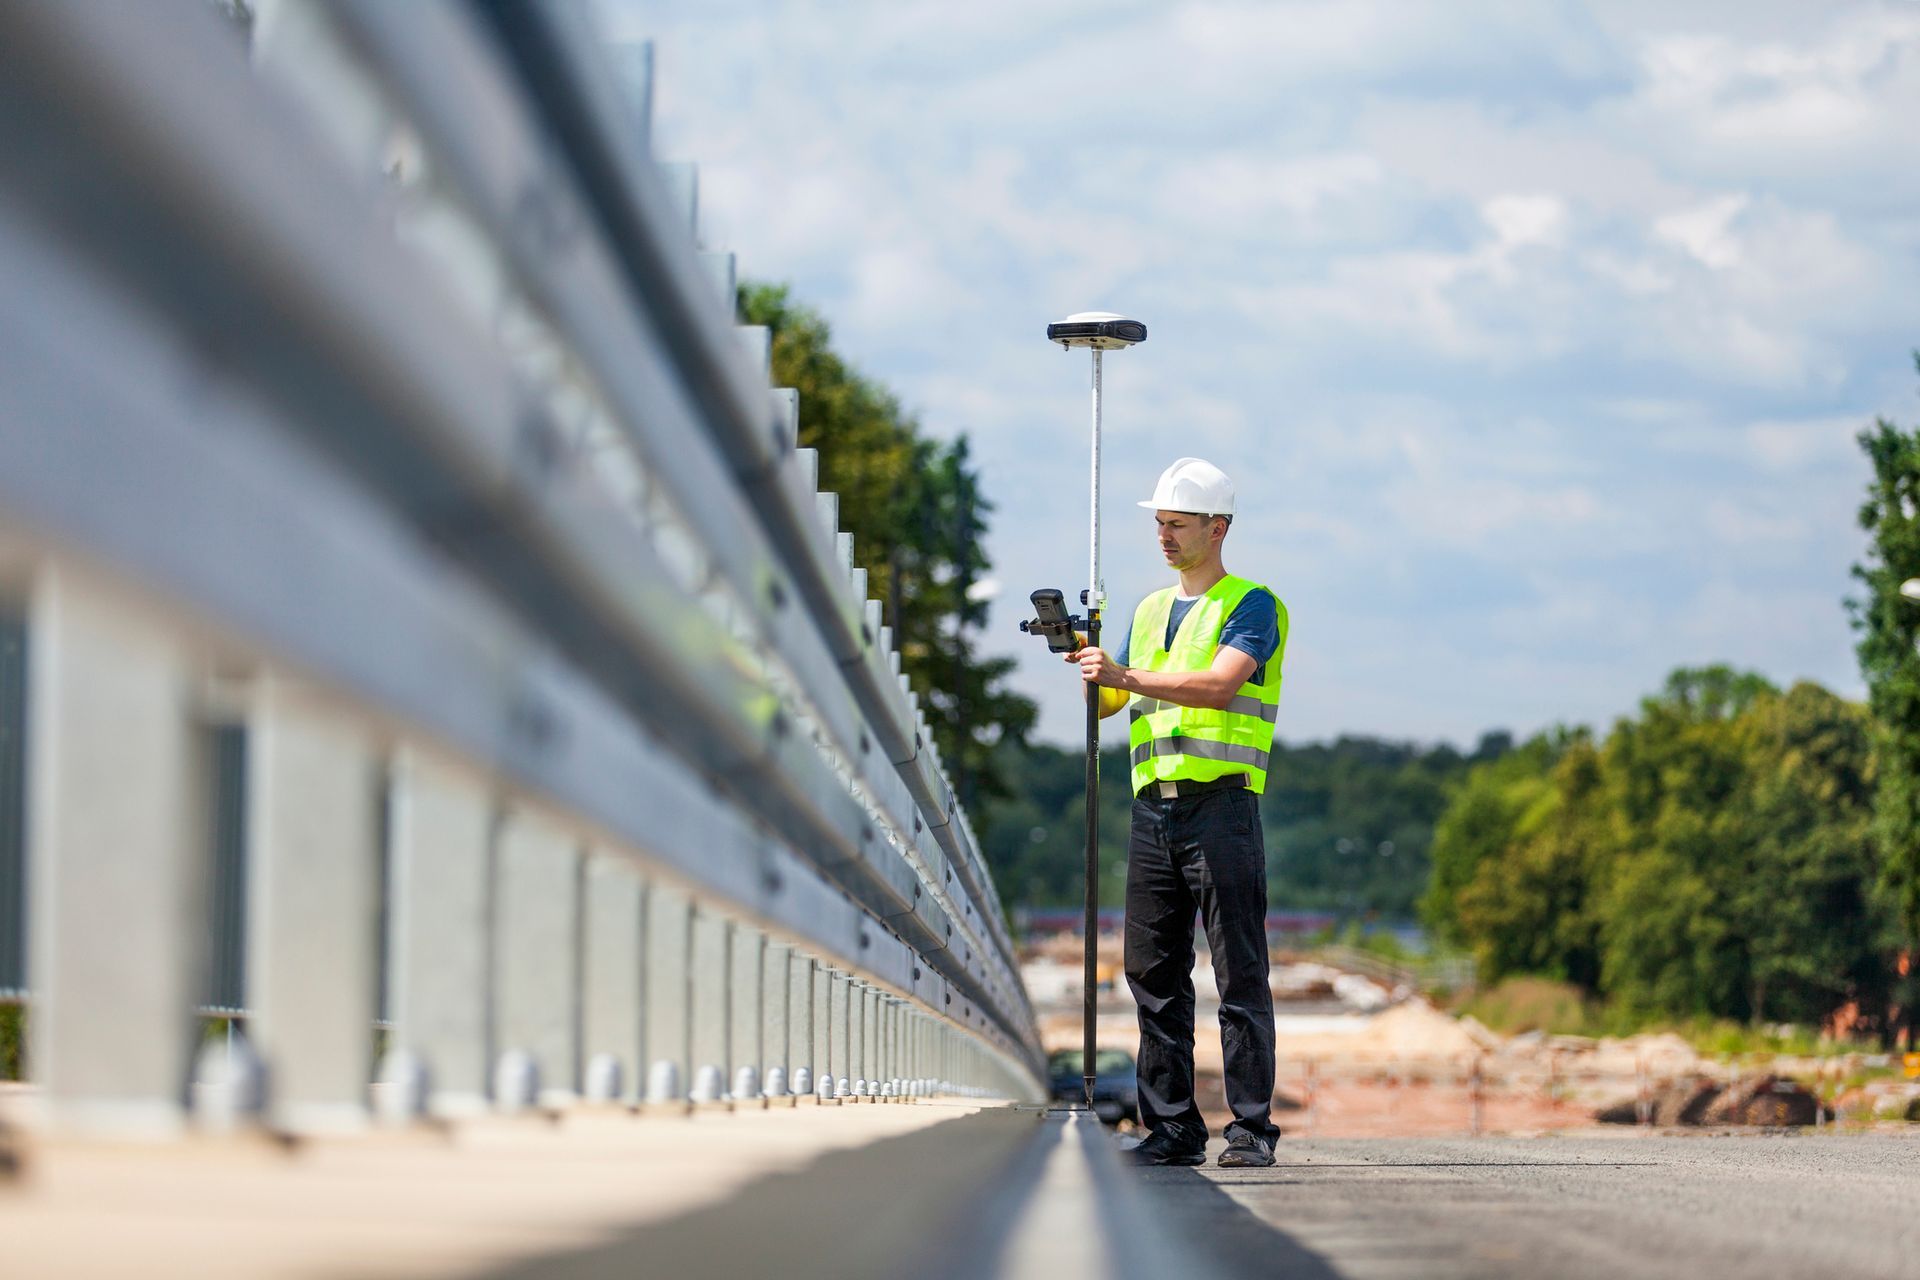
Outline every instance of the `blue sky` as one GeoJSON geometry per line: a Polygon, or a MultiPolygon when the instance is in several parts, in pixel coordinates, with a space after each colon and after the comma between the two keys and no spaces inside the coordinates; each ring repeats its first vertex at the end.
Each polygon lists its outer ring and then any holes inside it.
{"type": "Polygon", "coordinates": [[[1109,360],[1104,560],[1109,594],[1121,615],[1165,577],[1140,499],[1172,458],[1195,453],[1227,469],[1242,495],[1226,563],[1275,587],[1292,612],[1280,733],[1291,741],[1354,732],[1471,743],[1485,729],[1610,722],[1679,664],[1723,661],[1860,694],[1842,602],[1864,543],[1853,522],[1867,472],[1852,437],[1877,414],[1920,420],[1911,351],[1920,341],[1920,6],[1913,3],[1576,3],[1388,0],[1238,4],[761,4],[608,0],[609,30],[656,41],[656,150],[700,165],[703,241],[738,253],[743,276],[791,282],[858,366],[894,387],[933,434],[969,433],[996,511],[990,548],[1004,584],[986,646],[1022,656],[1017,683],[1043,705],[1041,737],[1070,743],[1080,722],[1066,672],[1013,630],[1031,587],[1085,585],[1086,362],[1044,342],[1045,322],[1085,308],[1120,310],[1149,324],[1149,343],[1109,360]]]}

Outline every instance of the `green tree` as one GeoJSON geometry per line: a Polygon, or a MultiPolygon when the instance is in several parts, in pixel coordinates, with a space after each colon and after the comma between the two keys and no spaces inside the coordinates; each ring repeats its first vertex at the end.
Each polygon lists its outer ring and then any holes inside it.
{"type": "Polygon", "coordinates": [[[1866,593],[1847,602],[1859,640],[1855,651],[1868,688],[1878,769],[1873,828],[1880,847],[1880,873],[1875,886],[1893,921],[1888,943],[1908,956],[1909,980],[1900,994],[1905,1026],[1920,1032],[1920,968],[1914,961],[1920,954],[1920,653],[1920,603],[1900,595],[1901,582],[1920,575],[1920,431],[1904,429],[1883,418],[1857,437],[1873,468],[1868,495],[1859,512],[1859,523],[1869,536],[1869,555],[1851,571],[1866,593]]]}
{"type": "MultiPolygon", "coordinates": [[[[1552,768],[1543,776],[1516,778],[1501,799],[1509,823],[1506,841],[1489,856],[1483,853],[1453,901],[1457,935],[1468,942],[1489,981],[1515,973],[1536,973],[1595,990],[1599,976],[1599,884],[1611,848],[1609,806],[1601,758],[1587,735],[1576,734],[1555,745],[1552,768]]],[[[1491,828],[1475,833],[1482,840],[1494,833],[1491,828]]],[[[1449,826],[1450,839],[1462,828],[1456,823],[1449,826]]]]}
{"type": "Polygon", "coordinates": [[[1506,755],[1487,760],[1471,770],[1453,792],[1433,831],[1430,876],[1420,903],[1420,915],[1428,927],[1443,941],[1464,946],[1468,940],[1459,914],[1460,896],[1485,864],[1498,859],[1518,841],[1522,819],[1546,800],[1551,791],[1550,771],[1564,749],[1564,742],[1541,734],[1506,755]]]}
{"type": "MultiPolygon", "coordinates": [[[[1730,700],[1670,698],[1649,704],[1642,722],[1619,733],[1618,755],[1632,848],[1618,867],[1607,922],[1609,990],[1630,1006],[1744,1018],[1818,1021],[1852,999],[1874,1008],[1885,1004],[1888,969],[1878,944],[1882,931],[1872,897],[1878,862],[1870,831],[1874,771],[1865,711],[1808,682],[1778,695],[1749,677],[1730,700]]],[[[1698,674],[1722,690],[1729,688],[1723,668],[1698,674]]]]}
{"type": "Polygon", "coordinates": [[[1748,1010],[1754,1019],[1817,1021],[1850,999],[1868,1008],[1884,1008],[1891,969],[1881,951],[1884,918],[1872,901],[1879,860],[1871,829],[1875,781],[1869,718],[1865,709],[1805,681],[1756,707],[1748,718],[1755,751],[1744,804],[1753,821],[1752,875],[1734,884],[1728,912],[1747,947],[1748,1010]]]}
{"type": "Polygon", "coordinates": [[[996,746],[1002,741],[1023,742],[1036,717],[1035,704],[1006,687],[1013,659],[982,657],[974,651],[974,636],[987,615],[985,602],[971,598],[968,588],[989,570],[982,542],[992,505],[982,494],[965,435],[945,444],[927,438],[891,392],[857,372],[832,348],[830,327],[819,314],[794,302],[785,286],[746,284],[738,292],[742,319],[771,329],[773,378],[799,392],[799,445],[818,451],[821,490],[838,494],[840,527],[853,537],[855,564],[867,572],[870,592],[880,600],[906,675],[918,693],[938,747],[964,799],[1008,794],[996,746]]]}
{"type": "Polygon", "coordinates": [[[1739,877],[1758,874],[1752,865],[1753,819],[1743,796],[1753,761],[1738,719],[1774,690],[1761,676],[1715,667],[1680,669],[1670,676],[1663,694],[1643,701],[1640,718],[1619,721],[1606,746],[1607,767],[1618,798],[1623,850],[1610,872],[1603,912],[1602,981],[1608,993],[1635,1010],[1740,1016],[1746,996],[1743,943],[1726,901],[1739,877]]]}

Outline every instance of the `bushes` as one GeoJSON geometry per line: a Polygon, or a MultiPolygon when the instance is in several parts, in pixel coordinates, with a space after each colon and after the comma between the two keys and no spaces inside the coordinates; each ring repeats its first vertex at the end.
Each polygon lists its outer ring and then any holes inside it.
{"type": "Polygon", "coordinates": [[[1536,1031],[1552,1034],[1590,1035],[1601,1034],[1598,1012],[1586,992],[1573,984],[1544,977],[1509,977],[1463,1002],[1455,1011],[1472,1016],[1491,1029],[1507,1035],[1536,1031]]]}

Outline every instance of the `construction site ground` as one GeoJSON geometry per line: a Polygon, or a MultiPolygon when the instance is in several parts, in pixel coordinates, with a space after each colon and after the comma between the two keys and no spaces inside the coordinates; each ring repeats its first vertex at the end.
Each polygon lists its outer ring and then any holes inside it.
{"type": "MultiPolygon", "coordinates": [[[[1291,1034],[1287,1014],[1279,1014],[1274,1120],[1286,1135],[1328,1137],[1440,1137],[1471,1133],[1475,1124],[1471,1058],[1422,1056],[1419,1052],[1362,1054],[1362,1046],[1316,1034],[1291,1034]]],[[[1544,1075],[1515,1081],[1486,1072],[1479,1087],[1481,1132],[1520,1135],[1601,1127],[1593,1118],[1594,1106],[1570,1084],[1552,1085],[1544,1075]]],[[[1196,1032],[1196,1085],[1201,1107],[1217,1133],[1229,1118],[1224,1097],[1220,1039],[1212,1008],[1207,1008],[1196,1032]]],[[[1138,1031],[1130,1008],[1101,1013],[1097,1033],[1099,1046],[1135,1051],[1138,1031]]],[[[1054,1014],[1043,1018],[1043,1032],[1049,1049],[1079,1047],[1079,1017],[1054,1014]]],[[[1585,1083],[1586,1092],[1632,1092],[1636,1078],[1630,1070],[1607,1088],[1599,1081],[1585,1083]]]]}
{"type": "MultiPolygon", "coordinates": [[[[1289,1136],[1338,1138],[1605,1133],[1619,1129],[1596,1120],[1597,1112],[1655,1098],[1675,1081],[1776,1072],[1835,1098],[1833,1084],[1853,1068],[1842,1060],[1776,1060],[1738,1064],[1709,1061],[1679,1036],[1667,1032],[1600,1040],[1537,1034],[1499,1036],[1470,1018],[1455,1017],[1413,994],[1314,963],[1276,957],[1274,976],[1277,1039],[1274,1120],[1289,1136]]],[[[1076,978],[1067,953],[1079,945],[1058,940],[1028,965],[1044,1041],[1049,1050],[1079,1048],[1083,1013],[1076,978]]],[[[1222,1055],[1212,974],[1203,952],[1196,967],[1195,1061],[1197,1100],[1217,1133],[1229,1119],[1222,1088],[1222,1055]]],[[[1137,1017],[1119,969],[1118,944],[1108,939],[1101,951],[1097,1042],[1101,1048],[1137,1050],[1137,1017]]],[[[1839,1096],[1840,1119],[1856,1132],[1920,1104],[1920,1084],[1889,1080],[1874,1086],[1871,1096],[1839,1096]]]]}

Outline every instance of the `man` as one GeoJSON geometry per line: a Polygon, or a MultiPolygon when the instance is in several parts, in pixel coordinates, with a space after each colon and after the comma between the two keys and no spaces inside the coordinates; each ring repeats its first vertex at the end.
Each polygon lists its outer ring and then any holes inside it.
{"type": "Polygon", "coordinates": [[[1133,802],[1125,910],[1125,972],[1139,1009],[1138,1099],[1142,1122],[1152,1131],[1133,1153],[1141,1164],[1203,1164],[1208,1131],[1194,1098],[1193,920],[1198,909],[1207,933],[1219,995],[1227,1102],[1234,1116],[1219,1164],[1230,1167],[1271,1166],[1277,1130],[1271,1119],[1275,1039],[1267,953],[1265,852],[1259,812],[1276,717],[1288,614],[1270,589],[1225,572],[1221,548],[1234,514],[1233,486],[1222,471],[1199,458],[1181,458],[1162,474],[1153,498],[1138,505],[1154,510],[1162,552],[1179,581],[1141,602],[1116,656],[1089,646],[1072,655],[1103,717],[1129,707],[1133,802]]]}

